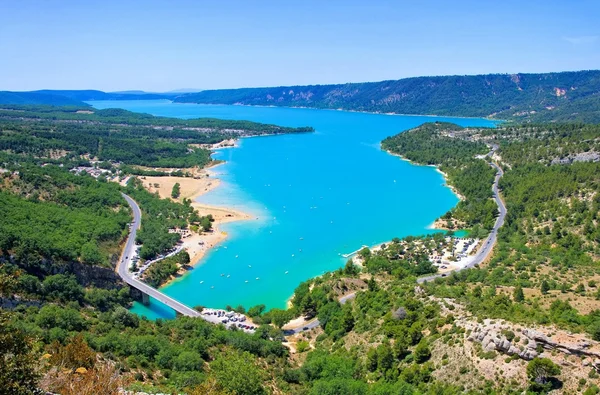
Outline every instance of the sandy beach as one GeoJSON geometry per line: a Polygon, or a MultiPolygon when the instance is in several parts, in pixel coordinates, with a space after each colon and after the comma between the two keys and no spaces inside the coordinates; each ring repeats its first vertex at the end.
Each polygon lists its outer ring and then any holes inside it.
{"type": "Polygon", "coordinates": [[[171,199],[171,191],[176,182],[180,184],[180,197],[172,200],[182,202],[184,198],[192,199],[192,206],[198,211],[199,215],[203,216],[211,214],[215,220],[213,223],[213,232],[199,234],[192,232],[190,236],[183,238],[183,246],[188,252],[190,256],[190,265],[197,265],[209,250],[226,239],[227,234],[220,229],[220,225],[225,223],[243,220],[248,220],[254,218],[243,212],[232,209],[202,204],[194,201],[200,196],[212,190],[220,185],[220,180],[211,175],[208,169],[195,170],[194,178],[188,177],[152,177],[148,176],[140,178],[147,190],[153,193],[157,192],[161,198],[167,198],[171,199]]]}

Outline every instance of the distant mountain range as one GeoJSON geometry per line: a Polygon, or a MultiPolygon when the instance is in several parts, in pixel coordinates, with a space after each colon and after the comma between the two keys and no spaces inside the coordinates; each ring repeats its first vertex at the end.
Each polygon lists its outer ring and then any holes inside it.
{"type": "Polygon", "coordinates": [[[420,77],[389,81],[327,85],[295,86],[217,90],[206,90],[193,94],[182,95],[175,98],[176,102],[304,107],[404,114],[429,114],[453,116],[482,117],[528,121],[571,121],[600,122],[600,70],[534,74],[495,74],[468,76],[454,76],[420,77]]]}
{"type": "Polygon", "coordinates": [[[142,91],[106,92],[95,90],[40,90],[38,91],[20,92],[0,91],[0,104],[28,104],[63,105],[88,106],[84,101],[103,100],[142,100],[165,99],[173,99],[179,93],[149,93],[142,91]]]}
{"type": "Polygon", "coordinates": [[[84,101],[101,100],[138,100],[167,99],[183,103],[260,105],[333,109],[402,114],[422,114],[475,117],[486,117],[527,122],[558,121],[579,121],[591,123],[600,123],[600,70],[533,74],[494,74],[467,76],[453,76],[419,77],[377,82],[300,86],[208,90],[192,93],[185,93],[194,89],[184,89],[163,93],[152,93],[141,91],[105,92],[94,90],[44,90],[28,92],[16,92],[0,91],[0,104],[35,104],[88,106],[84,101]]]}

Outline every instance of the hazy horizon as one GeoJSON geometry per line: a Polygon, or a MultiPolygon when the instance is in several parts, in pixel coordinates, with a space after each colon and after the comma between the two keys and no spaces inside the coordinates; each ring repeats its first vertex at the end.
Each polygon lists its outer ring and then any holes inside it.
{"type": "MultiPolygon", "coordinates": [[[[108,93],[125,93],[130,94],[143,93],[147,94],[192,93],[210,90],[244,89],[249,88],[271,88],[297,86],[339,85],[344,84],[365,83],[389,81],[424,77],[439,77],[462,76],[492,75],[495,74],[501,75],[522,74],[556,73],[590,71],[600,71],[600,68],[593,69],[565,70],[542,72],[535,72],[497,73],[473,74],[459,74],[437,75],[421,75],[394,79],[370,81],[348,81],[339,83],[311,83],[298,85],[244,86],[225,88],[219,88],[219,87],[207,89],[195,88],[182,88],[165,91],[154,91],[134,88],[130,89],[116,90],[105,90],[94,88],[66,89],[56,88],[58,89],[43,88],[27,90],[13,91],[14,92],[49,91],[69,90],[84,91],[89,90],[102,91],[108,93]]],[[[0,88],[0,91],[5,90],[0,88]]]]}

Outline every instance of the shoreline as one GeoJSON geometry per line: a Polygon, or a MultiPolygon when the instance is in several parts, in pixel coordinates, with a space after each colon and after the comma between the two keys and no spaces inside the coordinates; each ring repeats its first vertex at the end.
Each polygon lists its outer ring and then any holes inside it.
{"type": "Polygon", "coordinates": [[[173,100],[165,99],[174,104],[195,105],[213,105],[234,106],[249,107],[272,108],[281,108],[304,109],[332,111],[340,111],[344,112],[368,114],[380,115],[397,116],[420,117],[450,118],[467,119],[483,119],[495,122],[509,122],[509,121],[500,119],[490,118],[489,116],[477,117],[472,117],[449,115],[423,114],[407,114],[391,112],[376,112],[357,110],[352,110],[341,108],[319,108],[303,106],[287,106],[265,105],[256,105],[236,103],[232,104],[216,103],[177,102],[173,100]]]}
{"type": "MultiPolygon", "coordinates": [[[[187,237],[182,239],[182,246],[190,255],[189,267],[196,268],[201,264],[202,260],[209,252],[227,239],[227,233],[221,230],[220,225],[232,222],[256,219],[252,215],[236,209],[211,205],[197,202],[199,197],[221,186],[221,181],[216,175],[215,168],[226,162],[220,161],[211,164],[204,168],[195,170],[196,177],[192,178],[186,177],[167,176],[155,177],[146,176],[142,180],[149,191],[158,193],[163,198],[169,198],[180,202],[185,198],[192,200],[191,206],[199,212],[199,216],[212,215],[214,219],[212,232],[194,233],[187,237]],[[181,186],[181,196],[175,200],[171,198],[170,193],[172,187],[178,181],[181,186]],[[159,187],[154,186],[159,183],[159,187]]],[[[391,155],[396,156],[414,166],[423,166],[432,167],[437,173],[441,174],[444,180],[444,186],[450,189],[460,202],[465,199],[453,186],[449,184],[447,174],[439,169],[438,165],[425,165],[414,162],[398,154],[382,150],[391,155]]],[[[159,289],[167,286],[185,276],[188,270],[182,267],[177,274],[160,285],[159,289]]],[[[239,147],[239,139],[234,139],[233,141],[229,140],[227,145],[215,144],[209,149],[226,149],[239,147]]],[[[452,230],[439,225],[440,220],[438,217],[427,229],[446,231],[452,230]]],[[[358,258],[360,256],[356,253],[348,257],[355,265],[363,266],[358,258]]],[[[393,242],[390,240],[367,247],[371,250],[378,250],[384,244],[393,242]]],[[[286,309],[291,307],[292,294],[286,301],[286,309]]]]}
{"type": "MultiPolygon", "coordinates": [[[[219,162],[210,166],[196,170],[197,178],[169,176],[153,177],[149,176],[139,177],[143,183],[145,188],[152,193],[158,193],[161,198],[168,198],[175,201],[181,202],[184,198],[192,200],[191,206],[196,210],[200,216],[213,215],[212,232],[204,232],[200,233],[190,232],[190,235],[181,239],[183,249],[187,251],[190,256],[189,266],[196,268],[209,251],[224,241],[228,235],[219,226],[232,222],[250,220],[256,218],[247,213],[233,208],[216,206],[197,202],[199,197],[221,186],[221,180],[215,176],[214,169],[226,162],[219,162]],[[179,183],[181,191],[179,198],[174,199],[170,196],[172,188],[175,183],[179,183]]],[[[159,289],[186,275],[187,269],[181,268],[177,274],[159,286],[159,289]]]]}
{"type": "Polygon", "coordinates": [[[435,169],[435,171],[442,175],[444,180],[444,186],[450,189],[454,195],[458,198],[459,201],[463,201],[467,199],[463,195],[458,192],[454,186],[449,183],[449,179],[447,174],[441,170],[438,165],[428,165],[417,163],[411,160],[406,158],[402,155],[391,152],[389,150],[381,149],[385,152],[391,155],[399,158],[404,161],[405,161],[414,166],[420,166],[431,167],[435,169]]]}
{"type": "MultiPolygon", "coordinates": [[[[456,188],[448,182],[448,175],[444,172],[436,165],[426,165],[417,163],[398,154],[382,149],[383,151],[404,161],[405,161],[414,166],[422,166],[434,168],[437,173],[441,174],[445,182],[444,186],[450,189],[454,195],[458,198],[459,201],[464,201],[466,198],[456,190],[456,188]]],[[[437,218],[434,222],[429,225],[426,229],[445,231],[458,231],[464,229],[449,229],[443,226],[440,226],[441,218],[437,218]]],[[[382,245],[392,243],[392,239],[388,241],[382,242],[368,247],[371,251],[375,251],[381,248],[382,245]]],[[[348,257],[354,264],[362,267],[362,262],[356,259],[358,256],[358,252],[355,252],[348,257]]],[[[293,295],[286,301],[289,304],[293,295]]]]}

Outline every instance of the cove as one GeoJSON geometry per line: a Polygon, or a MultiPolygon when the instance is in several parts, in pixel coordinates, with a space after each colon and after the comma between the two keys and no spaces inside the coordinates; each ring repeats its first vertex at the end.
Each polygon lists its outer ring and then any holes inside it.
{"type": "MultiPolygon", "coordinates": [[[[239,141],[239,147],[217,151],[213,157],[227,162],[215,168],[215,176],[222,180],[221,186],[200,198],[203,203],[234,208],[251,214],[257,219],[222,225],[221,230],[228,232],[228,238],[205,256],[203,260],[187,274],[162,288],[165,293],[191,306],[199,305],[217,308],[242,305],[246,308],[263,303],[269,308],[284,308],[288,299],[300,282],[343,266],[346,260],[341,255],[357,250],[363,245],[373,245],[399,237],[430,233],[429,225],[458,202],[457,197],[445,186],[443,176],[430,167],[416,166],[380,150],[380,141],[386,137],[417,126],[425,122],[442,121],[453,122],[463,126],[494,126],[496,122],[483,119],[372,114],[354,112],[297,108],[180,104],[164,100],[145,101],[90,101],[96,109],[119,108],[156,115],[189,119],[203,117],[245,120],[289,126],[313,126],[315,133],[248,138],[239,141]]],[[[174,317],[174,311],[153,300],[148,307],[136,303],[132,311],[152,319],[174,317]]]]}

